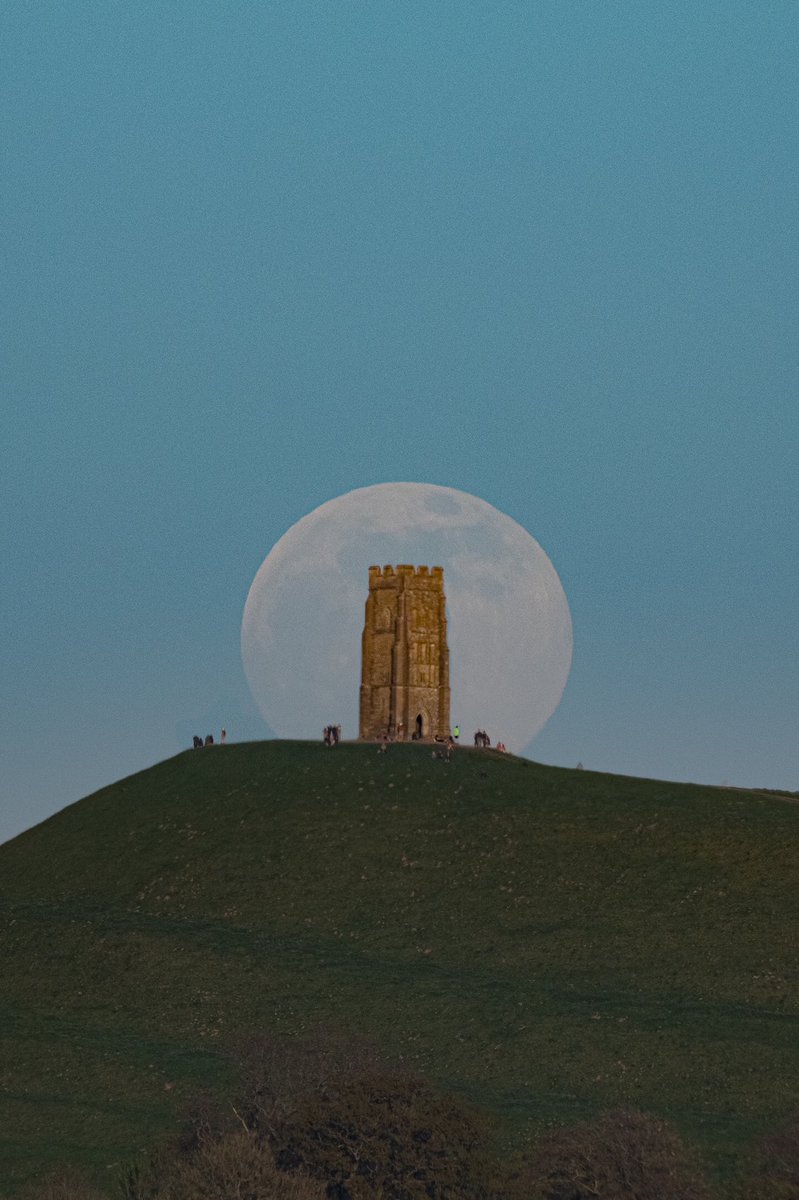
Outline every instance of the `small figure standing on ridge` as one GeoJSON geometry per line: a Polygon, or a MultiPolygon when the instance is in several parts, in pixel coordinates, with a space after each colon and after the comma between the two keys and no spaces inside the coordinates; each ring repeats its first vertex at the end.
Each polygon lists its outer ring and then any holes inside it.
{"type": "Polygon", "coordinates": [[[455,744],[453,736],[449,736],[446,741],[443,749],[433,749],[432,754],[432,758],[443,760],[448,762],[452,760],[455,744]]]}
{"type": "Polygon", "coordinates": [[[227,732],[225,728],[222,728],[221,732],[220,743],[225,744],[227,737],[227,732]]]}

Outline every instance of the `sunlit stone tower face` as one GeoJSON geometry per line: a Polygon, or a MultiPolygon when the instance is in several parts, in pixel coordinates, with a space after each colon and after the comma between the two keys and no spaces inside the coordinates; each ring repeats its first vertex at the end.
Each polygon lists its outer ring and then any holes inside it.
{"type": "Polygon", "coordinates": [[[385,733],[399,740],[428,739],[450,735],[450,707],[449,660],[447,638],[443,568],[422,566],[370,567],[362,647],[362,670],[360,694],[360,738],[374,739],[385,733]]]}

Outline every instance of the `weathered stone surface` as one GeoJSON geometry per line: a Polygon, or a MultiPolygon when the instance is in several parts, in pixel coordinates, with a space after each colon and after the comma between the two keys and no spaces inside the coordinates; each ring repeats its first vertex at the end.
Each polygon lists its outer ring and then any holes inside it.
{"type": "Polygon", "coordinates": [[[362,675],[360,693],[360,738],[373,739],[385,733],[399,740],[410,740],[415,735],[426,739],[449,736],[450,690],[443,567],[400,565],[370,568],[362,646],[362,675]]]}

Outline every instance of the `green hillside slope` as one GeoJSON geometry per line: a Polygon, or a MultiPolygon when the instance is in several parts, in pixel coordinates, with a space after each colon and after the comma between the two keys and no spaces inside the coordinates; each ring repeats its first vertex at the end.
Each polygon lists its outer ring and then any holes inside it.
{"type": "Polygon", "coordinates": [[[238,1031],[277,1030],[293,1034],[320,1024],[360,1031],[501,1115],[511,1140],[546,1122],[572,1120],[623,1103],[669,1115],[720,1164],[799,1105],[799,990],[796,985],[798,804],[774,797],[549,768],[492,753],[460,750],[451,764],[433,760],[428,747],[402,746],[380,756],[372,746],[266,742],[188,752],[82,800],[0,849],[0,914],[3,962],[0,983],[0,1177],[8,1189],[55,1161],[81,1162],[102,1176],[168,1128],[185,1096],[225,1080],[224,1044],[238,1031]]]}

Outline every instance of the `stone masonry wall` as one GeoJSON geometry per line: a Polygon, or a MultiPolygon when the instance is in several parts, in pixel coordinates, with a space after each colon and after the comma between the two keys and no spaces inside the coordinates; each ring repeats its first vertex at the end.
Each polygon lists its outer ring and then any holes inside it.
{"type": "Polygon", "coordinates": [[[403,565],[370,568],[362,646],[362,670],[360,696],[360,738],[373,739],[385,733],[400,740],[410,740],[417,733],[423,738],[446,737],[449,733],[450,708],[449,655],[447,640],[443,568],[403,565]]]}

